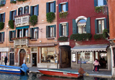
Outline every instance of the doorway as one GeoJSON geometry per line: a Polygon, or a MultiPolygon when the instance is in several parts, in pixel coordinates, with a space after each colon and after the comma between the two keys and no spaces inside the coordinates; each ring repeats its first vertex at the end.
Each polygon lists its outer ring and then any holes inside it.
{"type": "Polygon", "coordinates": [[[20,64],[19,62],[20,66],[23,64],[24,57],[25,59],[26,51],[23,49],[21,49],[19,54],[20,56],[20,64]]]}
{"type": "Polygon", "coordinates": [[[37,53],[32,53],[32,66],[37,66],[37,53]]]}
{"type": "Polygon", "coordinates": [[[10,65],[14,65],[14,53],[10,53],[10,65]]]}

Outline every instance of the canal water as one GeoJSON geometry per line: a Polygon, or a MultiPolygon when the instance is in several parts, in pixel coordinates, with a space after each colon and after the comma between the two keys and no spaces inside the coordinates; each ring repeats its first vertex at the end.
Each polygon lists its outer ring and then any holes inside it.
{"type": "Polygon", "coordinates": [[[0,80],[115,80],[115,79],[112,79],[108,78],[110,79],[104,78],[90,77],[85,77],[78,79],[65,78],[57,77],[46,76],[44,75],[32,73],[27,76],[21,75],[20,77],[20,75],[6,74],[0,73],[0,80]]]}

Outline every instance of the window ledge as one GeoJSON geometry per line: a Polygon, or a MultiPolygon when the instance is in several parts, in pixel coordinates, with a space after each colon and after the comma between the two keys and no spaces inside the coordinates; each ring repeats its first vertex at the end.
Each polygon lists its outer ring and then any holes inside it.
{"type": "Polygon", "coordinates": [[[37,39],[31,39],[31,41],[37,41],[37,39]]]}
{"type": "Polygon", "coordinates": [[[15,43],[13,41],[9,41],[11,43],[15,43]]]}
{"type": "Polygon", "coordinates": [[[64,11],[66,12],[61,12],[59,13],[64,13],[69,11],[64,11]]]}
{"type": "Polygon", "coordinates": [[[50,37],[52,38],[47,38],[47,40],[54,40],[56,38],[50,37]]]}

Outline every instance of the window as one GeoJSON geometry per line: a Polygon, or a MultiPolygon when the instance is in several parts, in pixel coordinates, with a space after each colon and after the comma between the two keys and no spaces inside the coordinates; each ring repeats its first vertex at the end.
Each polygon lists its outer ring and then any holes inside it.
{"type": "Polygon", "coordinates": [[[16,37],[15,36],[16,32],[14,31],[9,31],[9,41],[14,41],[11,39],[16,37]]]}
{"type": "Polygon", "coordinates": [[[80,20],[79,20],[77,24],[78,28],[78,33],[82,34],[80,33],[86,33],[86,20],[82,19],[80,20]]]}
{"type": "Polygon", "coordinates": [[[15,1],[17,0],[10,0],[10,2],[15,1]]]}
{"type": "Polygon", "coordinates": [[[18,29],[17,32],[17,34],[18,32],[17,37],[22,37],[22,29],[18,29]]]}
{"type": "Polygon", "coordinates": [[[28,37],[28,29],[24,29],[24,34],[23,32],[24,37],[28,37]]]}
{"type": "Polygon", "coordinates": [[[60,24],[59,28],[59,32],[60,36],[68,36],[68,23],[63,23],[61,24],[60,24]]]}
{"type": "Polygon", "coordinates": [[[48,48],[45,47],[43,48],[42,48],[41,61],[41,63],[56,63],[58,59],[55,53],[55,47],[46,47],[48,48]]]}
{"type": "Polygon", "coordinates": [[[3,22],[4,16],[4,14],[1,14],[1,22],[3,22]]]}
{"type": "Polygon", "coordinates": [[[4,32],[1,32],[0,35],[0,42],[4,42],[4,32]]]}
{"type": "Polygon", "coordinates": [[[51,12],[55,12],[56,8],[55,10],[56,6],[56,1],[52,2],[47,2],[46,5],[46,11],[47,13],[51,12]]]}
{"type": "Polygon", "coordinates": [[[53,26],[46,26],[46,36],[47,38],[51,38],[56,37],[56,25],[51,25],[53,26]]]}
{"type": "Polygon", "coordinates": [[[16,12],[16,10],[12,11],[10,11],[10,20],[15,20],[16,12]]]}
{"type": "Polygon", "coordinates": [[[24,9],[24,14],[29,14],[29,6],[25,6],[24,9]]]}
{"type": "Polygon", "coordinates": [[[92,53],[90,52],[85,52],[87,53],[83,52],[85,53],[79,52],[77,54],[77,60],[78,64],[82,63],[83,64],[92,63],[93,62],[92,59],[93,61],[92,57],[92,53]]]}
{"type": "Polygon", "coordinates": [[[32,28],[30,29],[31,33],[31,39],[37,39],[38,37],[38,27],[34,28],[32,28]]]}
{"type": "Polygon", "coordinates": [[[23,13],[23,8],[21,7],[22,8],[18,8],[18,15],[22,15],[23,13]]]}
{"type": "Polygon", "coordinates": [[[0,0],[0,5],[1,5],[6,3],[6,0],[0,0]]]}
{"type": "Polygon", "coordinates": [[[94,0],[94,4],[95,8],[97,6],[102,6],[107,5],[107,4],[106,0],[94,0]]]}
{"type": "Polygon", "coordinates": [[[35,5],[37,6],[31,6],[31,16],[34,15],[38,16],[39,11],[38,13],[39,5],[35,5]]]}
{"type": "Polygon", "coordinates": [[[66,3],[60,3],[59,6],[59,12],[64,12],[68,11],[68,2],[64,2],[66,3]]]}
{"type": "Polygon", "coordinates": [[[101,34],[102,32],[103,34],[104,26],[104,20],[103,19],[101,20],[97,20],[98,27],[97,28],[97,32],[101,34]]]}

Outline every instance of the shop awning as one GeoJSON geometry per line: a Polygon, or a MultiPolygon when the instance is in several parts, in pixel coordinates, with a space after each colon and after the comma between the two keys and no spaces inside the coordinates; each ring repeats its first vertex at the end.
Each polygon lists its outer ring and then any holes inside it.
{"type": "Polygon", "coordinates": [[[16,27],[16,29],[22,29],[29,28],[29,26],[24,26],[20,27],[16,27]]]}
{"type": "Polygon", "coordinates": [[[107,47],[108,46],[110,45],[104,44],[99,44],[97,45],[79,45],[72,48],[70,49],[73,51],[79,52],[82,51],[106,51],[107,47]]]}
{"type": "Polygon", "coordinates": [[[27,46],[34,47],[43,47],[54,46],[58,44],[56,43],[35,43],[37,44],[32,43],[34,44],[30,44],[27,46]]]}

